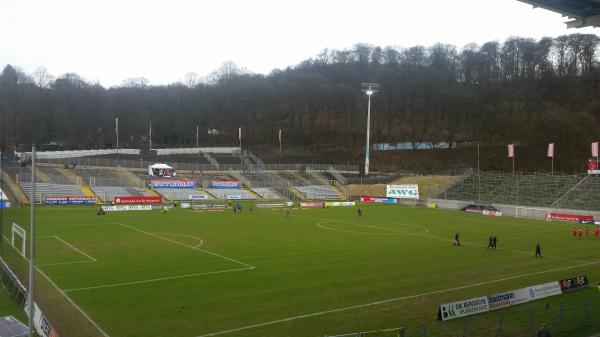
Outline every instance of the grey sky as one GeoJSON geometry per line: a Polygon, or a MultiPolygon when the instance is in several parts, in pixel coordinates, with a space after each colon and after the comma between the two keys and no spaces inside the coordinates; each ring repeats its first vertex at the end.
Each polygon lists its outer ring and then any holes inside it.
{"type": "Polygon", "coordinates": [[[324,48],[343,49],[360,42],[376,45],[408,47],[419,44],[427,46],[440,42],[462,46],[471,42],[480,43],[515,36],[538,38],[579,32],[600,34],[600,29],[589,28],[569,31],[560,15],[513,0],[434,0],[424,1],[402,0],[312,0],[293,1],[281,0],[174,0],[166,1],[144,0],[0,0],[0,66],[10,63],[30,72],[39,66],[45,66],[54,76],[73,71],[90,81],[97,81],[106,86],[119,84],[126,78],[145,77],[153,84],[173,83],[189,72],[207,75],[228,60],[257,73],[267,73],[276,68],[284,68],[316,55],[324,48]]]}

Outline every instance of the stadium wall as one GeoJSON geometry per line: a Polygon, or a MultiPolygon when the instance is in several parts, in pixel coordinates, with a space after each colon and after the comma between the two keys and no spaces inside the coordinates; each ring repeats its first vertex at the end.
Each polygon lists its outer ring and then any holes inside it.
{"type": "MultiPolygon", "coordinates": [[[[490,205],[495,207],[502,211],[503,215],[521,218],[527,218],[546,219],[547,213],[552,212],[579,214],[593,215],[595,219],[600,219],[600,212],[596,211],[583,210],[556,208],[513,205],[492,203],[490,205]]],[[[478,204],[474,201],[452,200],[430,198],[426,200],[428,204],[436,204],[438,208],[457,210],[461,210],[469,204],[478,204]]]]}

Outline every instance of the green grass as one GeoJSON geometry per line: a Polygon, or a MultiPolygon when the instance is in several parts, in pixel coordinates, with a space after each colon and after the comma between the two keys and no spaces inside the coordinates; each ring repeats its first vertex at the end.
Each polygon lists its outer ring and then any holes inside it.
{"type": "MultiPolygon", "coordinates": [[[[413,337],[424,324],[430,336],[462,336],[464,321],[437,323],[436,312],[439,304],[518,288],[584,274],[596,283],[600,278],[599,258],[600,239],[573,239],[570,235],[571,224],[509,218],[476,216],[459,212],[389,205],[363,206],[365,216],[358,218],[355,208],[293,210],[290,219],[280,210],[257,210],[240,214],[199,212],[177,209],[165,215],[157,212],[125,212],[96,216],[94,207],[39,207],[37,213],[37,263],[41,271],[111,337],[132,336],[194,337],[230,331],[216,336],[319,336],[404,326],[413,337]],[[489,234],[498,235],[498,250],[488,252],[485,248],[489,234]],[[458,230],[463,247],[452,247],[450,241],[458,230]],[[539,240],[544,258],[533,258],[535,245],[539,240]]],[[[600,290],[591,289],[469,318],[468,324],[474,336],[497,329],[501,313],[503,327],[514,336],[526,335],[544,320],[558,330],[559,301],[563,303],[565,319],[572,317],[583,320],[583,303],[587,298],[592,330],[600,331],[600,290]],[[531,306],[537,308],[532,319],[531,306]]],[[[80,336],[92,326],[42,275],[38,274],[40,302],[62,336],[80,336]]],[[[27,209],[5,211],[5,222],[28,223],[27,209]]],[[[24,260],[6,248],[6,258],[21,276],[25,274],[24,260]]],[[[574,318],[560,328],[575,333],[580,325],[574,318]]]]}

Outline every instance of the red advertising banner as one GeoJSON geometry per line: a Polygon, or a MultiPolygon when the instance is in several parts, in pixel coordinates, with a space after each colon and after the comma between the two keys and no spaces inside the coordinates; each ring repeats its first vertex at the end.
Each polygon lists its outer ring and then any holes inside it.
{"type": "Polygon", "coordinates": [[[159,204],[163,202],[163,200],[161,196],[119,196],[114,198],[113,203],[114,204],[159,204]]]}
{"type": "Polygon", "coordinates": [[[547,212],[547,214],[546,218],[549,220],[573,221],[588,220],[594,220],[594,217],[591,215],[571,214],[571,213],[549,212],[547,212]]]}

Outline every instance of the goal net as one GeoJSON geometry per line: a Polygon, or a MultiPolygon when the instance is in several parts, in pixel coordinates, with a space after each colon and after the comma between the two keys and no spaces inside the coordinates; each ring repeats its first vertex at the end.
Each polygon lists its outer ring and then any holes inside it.
{"type": "Polygon", "coordinates": [[[11,236],[11,245],[24,257],[25,257],[26,245],[26,231],[21,227],[15,223],[12,223],[11,236]]]}

